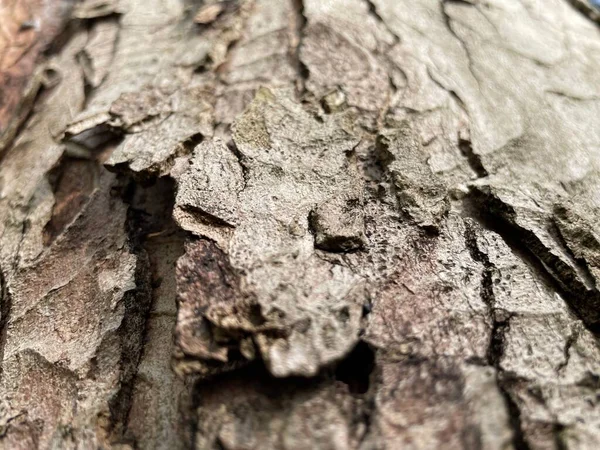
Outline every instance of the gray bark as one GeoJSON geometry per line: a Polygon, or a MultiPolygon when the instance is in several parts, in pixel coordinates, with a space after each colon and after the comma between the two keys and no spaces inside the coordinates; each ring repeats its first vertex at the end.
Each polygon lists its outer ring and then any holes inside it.
{"type": "Polygon", "coordinates": [[[0,448],[13,449],[480,449],[597,449],[600,445],[600,126],[600,35],[597,10],[584,0],[418,0],[238,0],[197,2],[189,0],[55,0],[50,10],[38,2],[15,1],[0,11],[6,22],[1,85],[7,101],[0,110],[0,448]]]}

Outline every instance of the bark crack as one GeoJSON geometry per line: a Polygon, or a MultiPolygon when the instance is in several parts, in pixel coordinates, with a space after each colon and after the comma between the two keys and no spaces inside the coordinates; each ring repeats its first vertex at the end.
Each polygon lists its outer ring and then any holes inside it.
{"type": "Polygon", "coordinates": [[[180,209],[191,215],[200,223],[220,228],[235,228],[235,226],[224,220],[212,214],[211,214],[199,207],[190,205],[179,205],[180,209]]]}
{"type": "Polygon", "coordinates": [[[510,423],[513,433],[513,445],[516,450],[529,450],[529,446],[525,439],[518,406],[512,398],[508,389],[506,375],[501,363],[505,347],[505,336],[510,327],[510,321],[513,315],[496,309],[496,302],[493,288],[494,284],[493,278],[498,269],[489,259],[488,255],[480,249],[477,243],[477,235],[474,223],[466,221],[465,239],[473,260],[480,262],[483,266],[480,291],[482,299],[487,306],[491,325],[490,340],[487,352],[487,363],[496,369],[496,383],[508,409],[510,423]]]}
{"type": "Polygon", "coordinates": [[[472,142],[468,139],[464,139],[459,136],[458,139],[458,143],[459,149],[467,161],[470,167],[476,175],[478,179],[486,177],[489,175],[482,162],[481,156],[476,153],[475,152],[472,146],[472,142]]]}
{"type": "Polygon", "coordinates": [[[111,414],[108,429],[116,440],[123,440],[127,431],[127,418],[131,409],[135,378],[143,351],[145,331],[150,309],[151,299],[150,269],[148,255],[142,244],[142,230],[147,219],[140,213],[135,202],[135,186],[133,181],[122,178],[120,181],[129,185],[124,189],[122,200],[129,205],[126,227],[131,252],[136,255],[135,284],[135,289],[126,293],[123,299],[125,310],[121,324],[117,332],[121,339],[121,348],[120,363],[121,369],[120,384],[118,390],[109,402],[109,406],[111,414]]]}
{"type": "MultiPolygon", "coordinates": [[[[483,163],[481,156],[474,150],[470,139],[462,137],[460,131],[457,137],[458,147],[461,154],[466,160],[470,168],[475,174],[477,179],[487,177],[489,174],[483,163]]],[[[427,73],[430,79],[440,88],[447,92],[467,118],[470,119],[470,115],[466,105],[460,96],[455,91],[444,86],[433,74],[429,66],[427,66],[427,73]]],[[[470,135],[470,130],[467,124],[466,134],[470,135]]]]}
{"type": "Polygon", "coordinates": [[[575,255],[566,241],[556,220],[552,218],[549,228],[550,233],[556,242],[563,250],[566,255],[568,255],[569,259],[573,265],[575,270],[587,289],[594,290],[597,288],[595,280],[585,260],[581,258],[579,258],[575,255]]]}
{"type": "Polygon", "coordinates": [[[401,37],[396,33],[393,30],[383,17],[378,12],[376,4],[371,0],[364,0],[367,6],[369,15],[373,17],[377,23],[381,24],[386,31],[392,36],[392,44],[386,44],[383,51],[376,49],[375,53],[381,56],[384,60],[387,67],[387,75],[389,91],[386,101],[381,110],[377,118],[377,132],[384,128],[385,119],[399,90],[394,80],[394,71],[399,71],[406,80],[406,75],[400,66],[398,66],[389,55],[389,50],[401,42],[401,37]]]}
{"type": "Polygon", "coordinates": [[[486,186],[472,187],[465,199],[467,208],[483,226],[499,234],[507,244],[533,271],[539,278],[564,298],[576,315],[587,327],[591,331],[596,334],[599,320],[600,294],[597,289],[586,286],[585,280],[581,281],[580,269],[572,267],[566,263],[549,249],[544,244],[534,232],[519,225],[516,220],[516,213],[511,205],[505,203],[486,186]]]}
{"type": "MultiPolygon", "coordinates": [[[[148,304],[146,313],[142,316],[143,324],[140,329],[140,346],[138,360],[133,371],[128,389],[128,406],[127,413],[123,419],[123,439],[134,440],[141,449],[146,445],[148,436],[140,433],[140,428],[137,424],[144,407],[149,405],[145,388],[149,385],[158,390],[157,382],[161,383],[160,388],[170,392],[179,381],[168,365],[172,356],[170,352],[158,356],[154,347],[170,341],[177,319],[175,293],[171,291],[175,285],[175,272],[174,265],[164,261],[172,257],[170,248],[176,248],[177,258],[184,253],[184,242],[188,235],[175,224],[172,214],[176,189],[174,181],[169,176],[152,179],[149,185],[134,184],[133,189],[137,190],[130,199],[130,208],[138,251],[144,254],[148,261],[146,277],[148,304]],[[160,364],[169,372],[157,374],[160,364]],[[170,327],[162,328],[164,323],[170,323],[170,327]]],[[[166,399],[167,394],[157,394],[158,400],[166,403],[162,408],[147,412],[151,415],[148,420],[156,426],[162,427],[167,423],[172,427],[181,426],[186,427],[181,417],[173,416],[166,399]]],[[[179,429],[183,434],[170,431],[168,435],[171,439],[175,438],[178,442],[171,442],[172,448],[182,448],[180,444],[186,440],[186,431],[179,429]]],[[[173,400],[179,408],[184,400],[178,398],[173,400]]]]}
{"type": "Polygon", "coordinates": [[[483,265],[483,270],[481,275],[480,292],[481,297],[488,309],[488,315],[491,322],[492,329],[489,342],[487,356],[488,364],[494,366],[499,370],[499,364],[503,353],[504,329],[508,327],[510,317],[506,318],[500,318],[496,310],[496,303],[493,285],[493,278],[497,269],[490,261],[488,255],[481,251],[477,243],[477,234],[475,230],[476,225],[470,221],[466,221],[465,238],[467,246],[472,258],[483,265]]]}
{"type": "Polygon", "coordinates": [[[371,0],[364,0],[368,7],[368,11],[371,16],[379,23],[392,35],[394,42],[389,46],[391,47],[401,42],[401,37],[395,33],[382,16],[378,12],[376,4],[371,0]]]}
{"type": "Polygon", "coordinates": [[[347,385],[350,392],[354,394],[364,394],[369,391],[371,375],[375,366],[375,349],[364,341],[360,340],[354,348],[338,365],[336,369],[335,378],[341,381],[347,385]]]}
{"type": "Polygon", "coordinates": [[[242,193],[247,187],[249,182],[250,176],[250,170],[246,163],[244,162],[245,158],[244,154],[239,150],[234,140],[230,140],[227,144],[228,148],[236,158],[240,167],[242,172],[243,184],[242,188],[237,193],[238,195],[242,193]]]}
{"type": "Polygon", "coordinates": [[[12,305],[12,301],[3,270],[0,267],[0,380],[2,379],[3,369],[4,351],[7,339],[8,323],[12,305]]]}
{"type": "Polygon", "coordinates": [[[525,437],[521,420],[521,412],[517,404],[508,391],[507,384],[506,386],[507,380],[505,380],[502,372],[498,372],[497,376],[499,389],[506,403],[508,408],[510,424],[513,431],[513,445],[516,450],[530,450],[530,446],[525,437]]]}
{"type": "Polygon", "coordinates": [[[45,72],[47,68],[45,65],[38,68],[34,73],[24,89],[22,97],[17,110],[7,127],[0,135],[0,163],[9,150],[15,139],[25,127],[33,112],[33,108],[40,94],[44,87],[44,82],[46,78],[45,72]]]}
{"type": "Polygon", "coordinates": [[[293,13],[293,31],[290,48],[290,53],[292,64],[296,69],[298,76],[296,90],[300,98],[306,93],[306,83],[310,75],[308,67],[302,60],[301,55],[301,50],[307,24],[307,19],[304,12],[304,4],[303,0],[291,0],[293,13]]]}
{"type": "Polygon", "coordinates": [[[564,357],[564,361],[560,362],[556,370],[559,374],[567,367],[570,360],[571,354],[571,350],[572,346],[576,343],[579,337],[581,330],[576,326],[572,326],[571,332],[567,338],[563,351],[564,357]]]}

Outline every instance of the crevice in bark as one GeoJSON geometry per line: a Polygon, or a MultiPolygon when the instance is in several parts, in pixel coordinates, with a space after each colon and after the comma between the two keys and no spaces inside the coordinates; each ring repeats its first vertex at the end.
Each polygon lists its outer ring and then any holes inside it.
{"type": "Polygon", "coordinates": [[[576,386],[583,387],[587,388],[591,390],[596,391],[600,390],[600,376],[597,375],[590,372],[587,372],[583,378],[576,382],[576,386]]]}
{"type": "Polygon", "coordinates": [[[178,232],[172,220],[172,211],[175,193],[174,181],[166,177],[152,179],[144,184],[138,183],[131,178],[120,175],[123,201],[129,205],[127,227],[131,250],[137,256],[136,281],[136,289],[125,300],[126,310],[120,332],[123,340],[121,362],[124,371],[121,377],[121,387],[111,403],[111,423],[113,439],[123,442],[124,439],[132,440],[127,428],[127,421],[131,409],[138,366],[144,354],[146,344],[145,340],[153,299],[153,292],[159,284],[158,274],[152,270],[151,257],[156,250],[150,248],[147,244],[148,239],[165,232],[178,232]]]}
{"type": "Polygon", "coordinates": [[[486,357],[488,365],[493,366],[496,370],[496,383],[501,394],[505,401],[508,410],[510,423],[513,433],[513,445],[516,450],[528,450],[529,446],[524,437],[523,429],[520,418],[520,410],[512,398],[505,382],[505,373],[501,366],[501,360],[504,353],[506,333],[510,326],[511,315],[506,315],[496,310],[495,301],[493,275],[496,268],[487,255],[479,249],[476,240],[476,236],[473,223],[466,222],[465,237],[469,251],[473,259],[481,263],[484,267],[481,282],[481,297],[488,308],[491,325],[490,340],[486,357]]]}
{"type": "Polygon", "coordinates": [[[563,351],[564,361],[560,362],[557,367],[556,371],[560,374],[567,366],[569,362],[571,354],[571,350],[572,346],[576,343],[579,337],[580,331],[576,326],[573,326],[571,332],[567,338],[563,351]]]}
{"type": "Polygon", "coordinates": [[[400,36],[395,33],[387,23],[384,18],[380,15],[375,4],[372,0],[364,0],[368,7],[368,11],[370,15],[386,29],[392,36],[394,41],[391,46],[395,45],[401,41],[400,36]]]}
{"type": "Polygon", "coordinates": [[[490,335],[490,341],[488,346],[487,357],[488,364],[495,367],[499,371],[503,371],[500,367],[500,363],[504,350],[504,341],[505,331],[510,327],[510,316],[502,318],[502,314],[496,310],[494,288],[493,275],[496,268],[490,261],[488,256],[480,250],[476,241],[476,235],[474,229],[474,224],[466,222],[465,236],[468,249],[473,259],[479,262],[483,265],[483,269],[480,288],[481,298],[487,306],[492,328],[490,335]]]}
{"type": "Polygon", "coordinates": [[[335,372],[335,378],[347,385],[350,392],[354,394],[365,394],[369,390],[371,375],[375,367],[375,349],[365,342],[361,340],[354,348],[337,366],[335,372]]]}
{"type": "Polygon", "coordinates": [[[111,48],[110,65],[112,68],[112,63],[118,47],[121,34],[121,19],[122,15],[117,13],[113,13],[96,18],[84,21],[82,27],[85,27],[88,32],[88,37],[86,45],[76,56],[78,63],[83,73],[84,89],[84,102],[81,110],[85,111],[88,107],[93,96],[94,91],[102,86],[111,70],[107,69],[105,75],[95,87],[92,81],[88,77],[88,73],[85,66],[90,64],[92,61],[86,49],[90,41],[89,33],[93,30],[94,25],[104,22],[114,22],[116,29],[116,35],[111,48]]]}
{"type": "Polygon", "coordinates": [[[206,211],[198,207],[190,205],[182,205],[178,207],[183,211],[190,215],[198,222],[202,224],[208,225],[220,228],[233,228],[235,226],[222,219],[209,213],[206,211]]]}
{"type": "Polygon", "coordinates": [[[175,152],[174,152],[163,162],[152,166],[147,169],[150,174],[150,179],[161,176],[165,173],[169,173],[175,163],[175,160],[180,157],[189,155],[192,153],[196,146],[203,142],[205,136],[201,133],[194,133],[178,144],[175,152]]]}
{"type": "Polygon", "coordinates": [[[364,430],[360,438],[358,448],[362,448],[362,443],[366,441],[369,437],[372,432],[373,417],[377,409],[377,405],[374,395],[369,398],[365,400],[365,402],[359,410],[358,415],[356,419],[357,423],[362,423],[364,426],[364,430]]]}
{"type": "MultiPolygon", "coordinates": [[[[254,388],[270,398],[275,402],[285,401],[284,396],[309,390],[323,382],[324,377],[307,378],[299,377],[277,378],[273,377],[267,370],[263,363],[258,360],[232,371],[220,374],[218,377],[212,377],[200,380],[195,383],[193,391],[191,408],[193,415],[197,413],[199,408],[203,406],[203,393],[221,390],[231,384],[242,383],[247,385],[250,389],[254,388]]],[[[196,440],[197,436],[196,432],[198,427],[202,425],[199,420],[194,420],[193,424],[195,428],[193,436],[193,444],[191,448],[200,448],[197,444],[196,440]]],[[[215,437],[215,448],[220,448],[221,444],[218,437],[215,437]]]]}
{"type": "Polygon", "coordinates": [[[198,448],[197,442],[198,438],[198,427],[199,423],[198,418],[198,409],[201,405],[202,397],[200,393],[200,386],[201,380],[193,383],[191,396],[190,400],[188,413],[189,415],[189,423],[191,431],[191,448],[198,448]]]}
{"type": "Polygon", "coordinates": [[[250,178],[250,174],[249,169],[245,162],[245,157],[239,149],[233,139],[226,143],[228,148],[236,158],[241,169],[244,183],[242,188],[238,194],[244,191],[248,185],[248,184],[250,178]]]}
{"type": "Polygon", "coordinates": [[[540,279],[564,298],[576,315],[587,327],[590,331],[597,333],[600,317],[600,295],[596,289],[590,289],[579,280],[577,271],[562,261],[548,249],[533,232],[518,225],[514,219],[515,212],[511,206],[504,203],[486,187],[473,187],[464,199],[465,210],[484,227],[499,234],[516,255],[524,261],[540,279]]]}
{"type": "MultiPolygon", "coordinates": [[[[532,271],[537,278],[564,298],[589,331],[598,335],[599,328],[597,324],[586,321],[587,317],[574,305],[578,298],[578,288],[571,286],[565,280],[558,279],[547,259],[553,256],[531,231],[523,229],[511,220],[512,208],[491,194],[475,188],[464,199],[465,212],[485,228],[497,233],[511,249],[532,271]]],[[[497,384],[507,404],[513,433],[513,443],[516,449],[529,450],[530,447],[524,435],[518,403],[511,395],[511,384],[516,382],[513,376],[502,369],[500,363],[504,350],[505,335],[510,327],[511,315],[507,317],[495,317],[488,357],[489,363],[497,369],[497,384]]],[[[558,373],[568,364],[571,348],[576,341],[580,331],[575,328],[567,339],[564,349],[565,360],[556,367],[558,373]]],[[[560,435],[562,429],[560,424],[555,424],[554,434],[558,449],[562,443],[560,435]]],[[[490,262],[478,249],[472,253],[474,258],[483,262],[484,266],[490,262]]],[[[598,384],[597,380],[590,383],[594,386],[598,384]]]]}
{"type": "Polygon", "coordinates": [[[91,159],[95,159],[100,162],[106,159],[115,147],[120,144],[124,137],[123,131],[119,128],[103,123],[83,131],[77,134],[72,134],[69,130],[65,131],[62,142],[65,146],[65,154],[74,158],[91,159]]]}
{"type": "Polygon", "coordinates": [[[85,23],[83,20],[70,17],[70,13],[63,16],[70,19],[59,31],[51,42],[47,45],[42,54],[46,59],[55,55],[59,55],[75,35],[85,28],[85,23]]]}
{"type": "Polygon", "coordinates": [[[433,74],[431,68],[427,65],[427,74],[434,84],[435,84],[443,90],[447,92],[452,97],[467,116],[468,116],[468,112],[465,103],[455,91],[444,86],[433,74]]]}
{"type": "Polygon", "coordinates": [[[31,225],[30,220],[30,215],[32,206],[32,198],[30,198],[26,205],[22,207],[23,213],[23,220],[20,233],[18,245],[16,247],[15,253],[11,269],[18,268],[21,258],[21,249],[27,233],[31,225]]]}
{"type": "Polygon", "coordinates": [[[565,239],[557,222],[554,216],[548,226],[548,230],[551,235],[569,257],[574,266],[574,268],[579,276],[583,280],[584,284],[587,289],[597,289],[596,282],[586,262],[583,258],[578,258],[573,252],[571,248],[565,239]]]}
{"type": "MultiPolygon", "coordinates": [[[[476,174],[477,179],[485,177],[490,174],[484,166],[480,155],[474,151],[471,140],[461,137],[461,133],[459,131],[457,138],[457,142],[459,150],[471,169],[476,174]]],[[[431,69],[427,66],[427,73],[430,79],[440,88],[448,93],[451,98],[466,117],[468,119],[470,119],[470,115],[467,106],[457,92],[444,86],[434,75],[431,69]]],[[[467,127],[467,134],[470,135],[470,131],[467,127]]]]}
{"type": "Polygon", "coordinates": [[[182,155],[178,155],[180,156],[190,154],[192,153],[196,146],[200,144],[204,139],[203,133],[195,133],[189,137],[180,144],[183,149],[182,155]]]}
{"type": "Polygon", "coordinates": [[[375,48],[374,53],[381,56],[384,60],[387,67],[387,73],[389,93],[385,104],[381,109],[377,118],[377,122],[376,129],[368,129],[371,127],[366,127],[365,131],[378,133],[384,128],[386,117],[389,112],[393,102],[399,89],[394,80],[393,74],[397,71],[401,73],[406,80],[406,75],[400,66],[398,66],[389,55],[389,50],[401,42],[401,37],[393,31],[393,30],[379,13],[376,4],[371,0],[363,0],[367,6],[368,14],[373,17],[375,21],[381,25],[392,37],[392,44],[385,44],[383,49],[375,48]]]}
{"type": "Polygon", "coordinates": [[[555,96],[570,100],[574,102],[579,102],[596,101],[600,100],[600,96],[593,96],[595,95],[587,96],[579,96],[565,92],[557,90],[548,89],[544,91],[544,93],[553,96],[555,96]]]}
{"type": "Polygon", "coordinates": [[[556,423],[558,424],[554,424],[553,430],[555,446],[557,450],[568,450],[569,446],[567,445],[563,439],[562,434],[567,428],[565,425],[556,423]]]}
{"type": "Polygon", "coordinates": [[[143,343],[144,318],[147,314],[150,302],[150,291],[149,266],[147,257],[142,250],[133,245],[133,249],[137,256],[137,260],[135,277],[136,289],[126,294],[123,300],[125,308],[123,320],[118,332],[121,337],[121,352],[120,359],[121,373],[119,390],[109,402],[109,408],[111,413],[110,422],[110,429],[113,439],[121,440],[126,430],[126,422],[130,408],[135,376],[141,355],[141,350],[143,343]]]}
{"type": "Polygon", "coordinates": [[[515,450],[530,450],[530,446],[525,437],[521,420],[521,412],[517,404],[508,391],[509,385],[511,381],[505,378],[503,373],[498,373],[498,386],[502,395],[503,396],[508,408],[509,418],[510,424],[513,431],[513,445],[515,450]]]}
{"type": "Polygon", "coordinates": [[[306,83],[309,77],[309,70],[302,60],[301,55],[301,49],[307,24],[307,20],[304,14],[304,4],[303,0],[291,0],[293,13],[293,30],[294,28],[293,38],[291,44],[290,53],[293,65],[296,69],[298,76],[296,89],[299,97],[302,98],[306,92],[306,83]]]}
{"type": "MultiPolygon", "coordinates": [[[[175,271],[174,266],[166,268],[160,264],[160,258],[164,257],[163,251],[166,245],[176,245],[179,256],[184,255],[184,243],[188,235],[176,225],[172,217],[176,189],[174,180],[168,177],[156,178],[148,185],[134,185],[135,192],[130,192],[131,197],[131,209],[138,218],[134,223],[137,243],[148,257],[148,264],[150,288],[150,304],[144,319],[143,332],[143,341],[138,361],[128,394],[130,406],[123,431],[123,435],[126,440],[136,440],[137,436],[128,426],[137,418],[131,416],[131,406],[135,399],[137,382],[146,380],[138,375],[138,370],[149,350],[149,346],[159,344],[152,340],[149,330],[152,318],[168,316],[174,330],[176,322],[176,313],[172,314],[154,310],[165,308],[164,299],[159,295],[159,290],[163,284],[168,283],[175,284],[175,271]],[[163,305],[157,305],[162,299],[163,305]]],[[[180,417],[162,418],[177,429],[177,424],[183,425],[180,417]]],[[[171,334],[164,337],[169,343],[172,338],[171,334]]],[[[170,353],[163,356],[170,361],[171,357],[170,353]]],[[[175,293],[170,300],[175,304],[175,293]]],[[[168,385],[163,387],[168,390],[168,385]]]]}
{"type": "Polygon", "coordinates": [[[485,177],[489,175],[482,162],[480,155],[476,154],[473,149],[471,141],[458,137],[458,145],[462,155],[464,156],[468,163],[470,167],[477,176],[477,178],[481,178],[485,177]]]}
{"type": "MultiPolygon", "coordinates": [[[[154,184],[156,180],[168,174],[173,167],[177,158],[191,154],[197,145],[201,143],[204,139],[204,135],[200,133],[194,133],[178,143],[170,154],[164,160],[155,162],[151,164],[142,171],[135,171],[130,168],[130,161],[110,165],[106,165],[105,168],[110,171],[128,176],[137,183],[143,186],[148,186],[154,184]]],[[[114,139],[116,140],[118,135],[115,132],[114,139]]],[[[111,132],[118,130],[111,130],[111,132]]]]}
{"type": "Polygon", "coordinates": [[[148,235],[159,232],[167,227],[171,222],[171,214],[174,202],[175,192],[174,180],[168,177],[152,178],[145,183],[141,183],[129,178],[123,194],[124,201],[129,205],[128,222],[128,229],[130,238],[135,246],[142,247],[148,235]]]}
{"type": "MultiPolygon", "coordinates": [[[[485,304],[487,305],[490,318],[494,325],[494,330],[496,327],[495,297],[493,289],[493,272],[495,269],[494,265],[491,263],[487,255],[479,249],[476,240],[476,235],[474,230],[474,226],[471,222],[466,222],[465,237],[466,243],[472,258],[476,261],[480,262],[483,266],[482,278],[480,288],[481,297],[485,304]]],[[[494,337],[494,333],[492,333],[492,342],[494,337]]],[[[492,364],[492,359],[490,359],[490,364],[492,364]]],[[[492,343],[490,343],[490,348],[492,347],[492,343]]]]}
{"type": "MultiPolygon", "coordinates": [[[[398,88],[395,83],[392,75],[388,73],[388,89],[389,87],[388,95],[386,101],[384,105],[381,109],[379,114],[377,120],[376,128],[371,130],[366,126],[365,132],[371,132],[380,133],[384,129],[385,125],[386,119],[393,105],[394,100],[398,92],[398,88]]],[[[386,54],[381,55],[385,58],[387,64],[391,67],[388,72],[393,71],[395,67],[393,63],[386,54]]],[[[402,71],[402,69],[396,67],[396,70],[402,71]]]]}
{"type": "MultiPolygon", "coordinates": [[[[346,384],[353,399],[351,410],[353,426],[363,425],[357,432],[358,442],[363,442],[369,437],[373,415],[376,411],[375,392],[371,385],[375,363],[375,348],[361,340],[350,353],[336,365],[325,368],[314,376],[309,378],[294,376],[276,379],[267,369],[263,362],[259,359],[229,371],[197,380],[194,385],[190,405],[191,415],[196,417],[189,423],[193,429],[193,448],[197,447],[197,432],[203,425],[198,413],[199,409],[208,407],[204,403],[205,393],[219,392],[234,385],[236,390],[241,386],[246,386],[248,391],[258,393],[259,398],[267,399],[277,409],[284,405],[289,405],[306,397],[319,388],[340,382],[346,384]]],[[[253,414],[252,408],[245,407],[239,411],[243,414],[253,414]]],[[[219,437],[215,436],[213,445],[220,449],[219,437]]],[[[269,411],[263,406],[262,411],[269,411]]],[[[199,432],[206,434],[206,429],[199,432]]],[[[230,412],[235,413],[233,408],[230,412]]]]}
{"type": "Polygon", "coordinates": [[[566,0],[574,9],[578,11],[592,21],[600,25],[600,9],[589,4],[587,0],[566,0]]]}
{"type": "Polygon", "coordinates": [[[521,410],[511,395],[510,390],[510,380],[508,375],[501,367],[500,363],[504,352],[505,344],[505,336],[510,327],[510,322],[511,316],[503,320],[494,319],[490,345],[488,349],[487,360],[496,370],[496,383],[508,409],[509,422],[512,430],[513,436],[512,440],[515,450],[529,450],[530,447],[525,437],[521,420],[521,410]]]}
{"type": "Polygon", "coordinates": [[[0,268],[0,380],[2,379],[3,369],[4,350],[6,344],[8,323],[12,306],[12,301],[2,268],[0,268]]]}

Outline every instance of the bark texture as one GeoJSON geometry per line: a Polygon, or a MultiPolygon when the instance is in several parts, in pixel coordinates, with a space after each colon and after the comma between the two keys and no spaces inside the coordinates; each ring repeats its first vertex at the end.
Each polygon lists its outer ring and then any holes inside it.
{"type": "Polygon", "coordinates": [[[0,7],[0,443],[2,449],[495,449],[598,449],[600,444],[600,33],[596,3],[583,0],[229,0],[219,1],[165,0],[9,0],[0,7]]]}

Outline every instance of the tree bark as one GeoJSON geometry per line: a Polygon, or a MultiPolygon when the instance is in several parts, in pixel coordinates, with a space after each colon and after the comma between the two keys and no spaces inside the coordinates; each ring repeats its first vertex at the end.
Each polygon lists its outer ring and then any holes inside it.
{"type": "Polygon", "coordinates": [[[11,449],[522,449],[595,449],[600,447],[600,126],[600,34],[595,3],[582,0],[325,0],[82,0],[11,0],[0,6],[0,288],[0,448],[11,449]]]}

